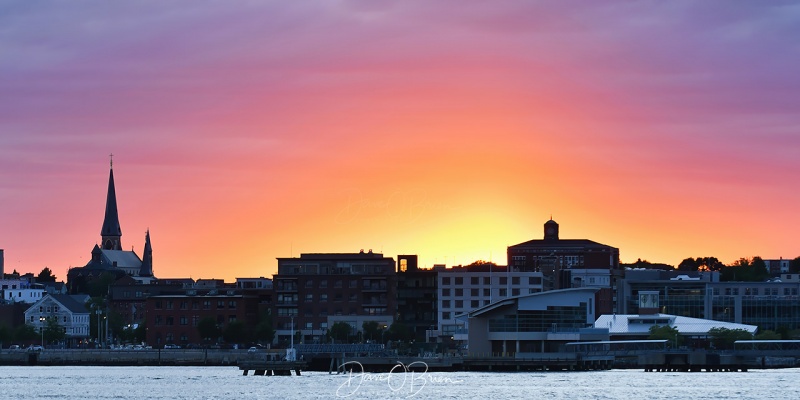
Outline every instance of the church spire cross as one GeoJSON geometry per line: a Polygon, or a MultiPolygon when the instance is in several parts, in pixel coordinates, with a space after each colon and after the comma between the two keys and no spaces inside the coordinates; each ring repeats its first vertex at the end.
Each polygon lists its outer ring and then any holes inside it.
{"type": "Polygon", "coordinates": [[[110,167],[113,168],[113,153],[112,153],[109,155],[110,159],[110,167]]]}

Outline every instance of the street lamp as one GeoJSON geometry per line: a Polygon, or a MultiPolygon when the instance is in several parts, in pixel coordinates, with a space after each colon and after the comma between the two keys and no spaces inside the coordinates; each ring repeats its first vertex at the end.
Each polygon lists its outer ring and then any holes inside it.
{"type": "Polygon", "coordinates": [[[40,323],[41,341],[41,345],[43,349],[44,347],[44,324],[46,320],[46,317],[42,316],[40,316],[39,321],[40,319],[40,323]]]}

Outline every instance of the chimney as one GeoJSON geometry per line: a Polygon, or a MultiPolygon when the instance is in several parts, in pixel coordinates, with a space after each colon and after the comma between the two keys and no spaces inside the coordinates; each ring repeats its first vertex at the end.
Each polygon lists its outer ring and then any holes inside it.
{"type": "Polygon", "coordinates": [[[2,249],[0,249],[0,279],[4,279],[4,250],[2,249]]]}

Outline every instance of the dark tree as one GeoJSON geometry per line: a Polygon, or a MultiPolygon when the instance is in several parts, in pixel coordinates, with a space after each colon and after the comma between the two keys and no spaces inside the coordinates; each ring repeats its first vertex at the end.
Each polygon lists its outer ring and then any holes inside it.
{"type": "Polygon", "coordinates": [[[52,272],[48,267],[44,267],[44,269],[37,275],[36,280],[37,283],[48,283],[48,282],[52,283],[56,282],[56,278],[52,273],[52,272]]]}
{"type": "Polygon", "coordinates": [[[468,268],[472,267],[485,266],[489,267],[487,266],[495,267],[498,265],[492,262],[488,262],[483,260],[476,260],[476,261],[466,266],[468,268]]]}
{"type": "Polygon", "coordinates": [[[379,325],[377,321],[367,321],[362,324],[363,333],[364,335],[364,339],[369,340],[377,340],[381,338],[381,330],[382,326],[379,325]]]}
{"type": "Polygon", "coordinates": [[[267,311],[261,315],[260,320],[256,326],[254,332],[254,336],[255,340],[260,341],[271,343],[273,340],[275,335],[275,331],[273,327],[271,313],[268,309],[267,311]]]}
{"type": "Polygon", "coordinates": [[[712,343],[716,349],[721,349],[723,350],[732,349],[735,341],[740,340],[751,340],[752,336],[749,332],[743,329],[711,328],[708,333],[711,338],[712,343]]]}
{"type": "Polygon", "coordinates": [[[412,340],[414,337],[413,333],[406,325],[399,321],[395,321],[388,329],[386,332],[386,338],[390,340],[399,341],[405,341],[412,340]]]}
{"type": "Polygon", "coordinates": [[[756,340],[781,340],[782,338],[781,334],[777,332],[769,330],[764,330],[766,331],[760,332],[753,338],[756,340]]]}
{"type": "Polygon", "coordinates": [[[233,321],[228,324],[223,333],[224,340],[228,343],[243,343],[249,341],[249,336],[247,333],[245,324],[241,321],[233,321]]]}
{"type": "Polygon", "coordinates": [[[677,269],[680,271],[697,271],[699,267],[699,266],[696,260],[690,257],[685,259],[679,264],[677,269]]]}
{"type": "Polygon", "coordinates": [[[330,329],[328,333],[331,339],[335,340],[340,343],[347,342],[350,336],[352,331],[352,327],[348,323],[339,321],[333,324],[330,329]]]}
{"type": "Polygon", "coordinates": [[[13,337],[11,329],[10,329],[5,325],[0,325],[0,348],[3,348],[4,344],[11,341],[13,337]]]}
{"type": "Polygon", "coordinates": [[[25,343],[26,342],[31,342],[35,340],[39,337],[39,333],[31,325],[23,324],[15,328],[13,336],[14,336],[14,340],[25,343]]]}
{"type": "Polygon", "coordinates": [[[790,261],[789,271],[794,274],[796,273],[800,273],[800,257],[798,257],[790,261]]]}
{"type": "Polygon", "coordinates": [[[649,331],[650,333],[648,339],[655,340],[667,340],[676,347],[680,346],[682,342],[679,332],[676,328],[665,325],[661,326],[659,325],[655,325],[650,327],[649,331]]]}
{"type": "Polygon", "coordinates": [[[199,333],[203,340],[210,341],[216,341],[219,337],[221,333],[215,318],[211,317],[204,317],[198,321],[197,329],[199,333]]]}
{"type": "Polygon", "coordinates": [[[51,343],[63,340],[65,336],[64,328],[59,324],[57,317],[53,317],[51,318],[47,318],[46,323],[44,327],[44,339],[46,343],[51,343]]]}
{"type": "Polygon", "coordinates": [[[759,257],[754,257],[751,259],[741,258],[735,262],[730,266],[723,268],[720,274],[720,281],[743,281],[762,282],[769,278],[769,272],[764,261],[759,257]]]}

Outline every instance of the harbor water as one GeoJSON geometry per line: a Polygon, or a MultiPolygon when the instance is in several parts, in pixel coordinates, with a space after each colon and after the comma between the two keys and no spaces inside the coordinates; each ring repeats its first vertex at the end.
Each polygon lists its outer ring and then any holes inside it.
{"type": "Polygon", "coordinates": [[[644,372],[640,370],[618,370],[579,372],[523,372],[513,373],[471,372],[403,372],[402,367],[392,374],[384,373],[361,374],[357,372],[337,375],[324,372],[305,372],[300,376],[243,376],[237,367],[83,367],[3,366],[0,370],[0,399],[249,399],[334,399],[338,398],[361,399],[405,398],[424,399],[584,399],[737,399],[800,398],[800,369],[751,370],[747,372],[702,372],[690,373],[644,372]]]}

